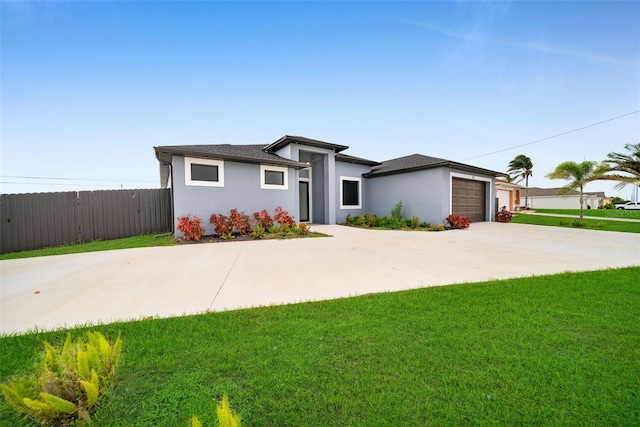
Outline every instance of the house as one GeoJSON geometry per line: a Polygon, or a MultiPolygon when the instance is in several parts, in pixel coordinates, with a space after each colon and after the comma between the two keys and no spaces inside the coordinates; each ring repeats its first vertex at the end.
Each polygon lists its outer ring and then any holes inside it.
{"type": "MultiPolygon", "coordinates": [[[[530,187],[528,190],[528,200],[529,208],[534,209],[580,209],[580,195],[579,191],[570,191],[559,195],[560,188],[546,188],[530,187]]],[[[583,192],[584,209],[595,209],[602,208],[606,199],[604,192],[583,192]]]]}
{"type": "Polygon", "coordinates": [[[498,210],[505,208],[507,210],[512,212],[519,209],[521,205],[521,192],[525,187],[520,185],[496,178],[495,180],[497,205],[498,210]]]}
{"type": "Polygon", "coordinates": [[[201,216],[208,235],[214,230],[207,220],[212,213],[225,213],[234,207],[249,214],[264,209],[272,211],[277,205],[290,212],[298,221],[325,224],[343,223],[347,214],[361,215],[372,211],[385,216],[399,200],[403,201],[403,213],[406,217],[419,216],[421,220],[431,223],[442,223],[449,214],[454,213],[470,217],[474,221],[493,221],[495,211],[495,177],[505,174],[443,159],[416,154],[380,162],[344,154],[347,146],[296,136],[285,136],[268,145],[186,145],[153,147],[160,164],[161,187],[172,187],[174,217],[188,214],[201,216]]]}

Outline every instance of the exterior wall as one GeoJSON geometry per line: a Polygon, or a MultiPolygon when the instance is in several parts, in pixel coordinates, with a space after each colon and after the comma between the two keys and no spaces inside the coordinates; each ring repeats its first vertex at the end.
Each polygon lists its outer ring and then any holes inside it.
{"type": "MultiPolygon", "coordinates": [[[[224,161],[224,187],[185,186],[185,167],[184,156],[174,156],[172,162],[174,190],[174,212],[176,224],[179,216],[190,214],[199,216],[206,230],[204,234],[213,234],[214,230],[213,225],[209,223],[209,216],[214,213],[228,214],[229,210],[233,208],[243,211],[250,216],[255,212],[266,209],[272,214],[275,208],[279,206],[294,215],[298,212],[297,195],[298,190],[295,170],[288,168],[288,190],[260,189],[260,165],[224,161]]],[[[176,228],[176,236],[181,238],[181,233],[176,228]]]]}
{"type": "MultiPolygon", "coordinates": [[[[580,209],[579,195],[568,195],[564,196],[528,196],[529,207],[532,209],[580,209]]],[[[592,209],[596,209],[600,207],[602,203],[602,199],[599,197],[584,195],[584,209],[590,208],[592,209]]]]}
{"type": "Polygon", "coordinates": [[[449,171],[444,168],[437,168],[391,175],[367,179],[365,187],[366,212],[372,211],[381,216],[389,216],[392,208],[399,201],[403,201],[403,217],[408,218],[419,216],[420,220],[433,224],[443,223],[450,210],[450,180],[449,171]]]}
{"type": "Polygon", "coordinates": [[[336,223],[344,223],[346,215],[350,214],[353,216],[362,215],[368,212],[368,203],[367,188],[370,181],[369,179],[362,178],[362,174],[369,172],[371,168],[369,166],[338,161],[336,163],[335,197],[334,202],[336,209],[336,223]],[[361,178],[361,209],[341,209],[340,190],[340,176],[356,178],[361,178]]]}
{"type": "Polygon", "coordinates": [[[504,190],[498,189],[496,192],[496,196],[498,199],[498,209],[502,209],[502,207],[506,207],[507,210],[513,210],[512,196],[512,192],[508,190],[504,190]]]}
{"type": "MultiPolygon", "coordinates": [[[[300,144],[293,145],[292,146],[292,160],[311,163],[312,171],[312,223],[336,224],[336,219],[335,193],[336,171],[335,153],[333,150],[307,146],[300,144]]],[[[296,200],[298,207],[300,203],[296,200]]]]}

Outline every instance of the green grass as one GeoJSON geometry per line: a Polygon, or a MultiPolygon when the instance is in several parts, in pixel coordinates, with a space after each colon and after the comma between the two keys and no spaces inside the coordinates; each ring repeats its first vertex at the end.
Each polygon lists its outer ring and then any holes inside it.
{"type": "MultiPolygon", "coordinates": [[[[597,217],[605,219],[610,218],[614,219],[619,218],[635,219],[640,220],[640,210],[630,210],[586,209],[583,212],[583,216],[590,217],[597,217]]],[[[535,209],[535,212],[570,215],[580,215],[580,209],[535,209]]]]}
{"type": "Polygon", "coordinates": [[[574,221],[580,221],[576,218],[572,218],[523,214],[516,214],[512,219],[512,223],[552,226],[556,226],[572,228],[581,228],[591,230],[599,230],[625,232],[640,233],[640,222],[609,221],[603,218],[595,219],[584,219],[584,227],[574,227],[574,221]]]}
{"type": "MultiPolygon", "coordinates": [[[[112,339],[120,332],[124,341],[124,354],[113,392],[94,415],[95,426],[187,426],[191,415],[197,414],[205,425],[214,425],[214,403],[227,391],[233,408],[243,417],[243,426],[405,426],[482,425],[634,425],[640,418],[639,376],[640,368],[640,267],[438,287],[312,303],[260,308],[177,318],[122,323],[92,328],[112,339]]],[[[0,337],[0,379],[29,370],[45,339],[61,342],[66,332],[0,337]]],[[[0,425],[23,426],[30,425],[14,416],[3,402],[0,406],[0,425]]]]}
{"type": "Polygon", "coordinates": [[[158,246],[168,246],[175,245],[174,236],[167,236],[156,238],[151,234],[112,240],[99,240],[88,243],[66,245],[20,252],[0,254],[0,260],[36,257],[55,255],[70,254],[131,248],[158,246]]]}

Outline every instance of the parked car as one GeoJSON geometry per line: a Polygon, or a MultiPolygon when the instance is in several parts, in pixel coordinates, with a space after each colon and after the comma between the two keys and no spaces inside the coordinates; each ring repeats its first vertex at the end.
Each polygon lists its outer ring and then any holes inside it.
{"type": "Polygon", "coordinates": [[[616,204],[615,207],[616,209],[633,210],[640,210],[640,202],[638,201],[635,202],[631,201],[633,202],[629,202],[622,204],[616,204]]]}

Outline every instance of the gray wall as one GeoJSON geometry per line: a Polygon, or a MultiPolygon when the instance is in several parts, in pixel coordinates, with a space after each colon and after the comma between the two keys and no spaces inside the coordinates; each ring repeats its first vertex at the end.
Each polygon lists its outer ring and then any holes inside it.
{"type": "Polygon", "coordinates": [[[335,161],[336,169],[335,195],[336,221],[338,223],[344,223],[347,214],[351,214],[352,216],[364,214],[370,212],[367,190],[369,180],[362,178],[362,174],[369,172],[371,168],[369,166],[349,163],[347,162],[335,161]],[[362,192],[361,209],[341,209],[340,190],[340,178],[341,176],[361,178],[362,192]]]}
{"type": "MultiPolygon", "coordinates": [[[[215,228],[209,222],[210,214],[217,213],[227,215],[231,208],[235,208],[252,217],[253,213],[266,208],[272,216],[275,208],[279,206],[286,210],[292,215],[296,215],[298,210],[296,172],[292,169],[288,168],[288,190],[260,189],[260,165],[228,161],[224,160],[224,187],[185,186],[185,171],[184,158],[180,156],[174,156],[172,161],[174,190],[174,213],[176,218],[183,215],[199,216],[202,220],[202,224],[206,229],[205,234],[213,234],[215,228]]],[[[181,233],[176,229],[176,237],[182,237],[181,233]]]]}
{"type": "Polygon", "coordinates": [[[368,178],[367,186],[368,211],[372,211],[381,216],[389,216],[391,210],[398,201],[403,201],[403,217],[408,218],[419,216],[420,220],[433,224],[444,223],[444,219],[448,216],[450,207],[449,202],[449,171],[443,168],[437,168],[400,174],[390,175],[374,178],[368,178]]]}

